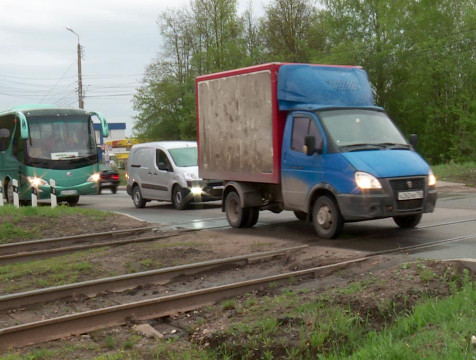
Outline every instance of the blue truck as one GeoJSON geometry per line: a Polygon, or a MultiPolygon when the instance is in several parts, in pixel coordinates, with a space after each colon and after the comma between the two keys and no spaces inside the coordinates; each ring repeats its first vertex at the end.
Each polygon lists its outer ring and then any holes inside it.
{"type": "Polygon", "coordinates": [[[423,213],[433,212],[437,198],[436,179],[429,165],[415,150],[416,136],[407,141],[383,109],[375,106],[373,94],[366,72],[361,67],[300,64],[270,63],[196,77],[197,132],[199,156],[199,175],[205,179],[219,179],[224,181],[222,208],[230,225],[237,228],[252,227],[257,223],[260,211],[267,210],[278,213],[284,210],[292,210],[299,220],[312,222],[319,238],[336,238],[342,230],[344,223],[392,217],[400,228],[413,228],[420,222],[423,213]]]}

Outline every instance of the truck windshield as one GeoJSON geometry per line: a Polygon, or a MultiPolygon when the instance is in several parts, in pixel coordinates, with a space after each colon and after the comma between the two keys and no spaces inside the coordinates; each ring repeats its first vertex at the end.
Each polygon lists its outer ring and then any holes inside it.
{"type": "Polygon", "coordinates": [[[405,139],[390,119],[386,114],[378,111],[357,109],[350,109],[348,110],[333,110],[320,112],[319,116],[327,130],[328,134],[335,144],[343,151],[352,151],[382,149],[409,149],[410,147],[405,139]]]}
{"type": "Polygon", "coordinates": [[[97,150],[91,121],[89,116],[81,116],[61,117],[57,118],[42,116],[33,116],[28,118],[30,137],[27,143],[27,151],[30,158],[39,159],[56,160],[60,160],[89,157],[94,156],[97,150]]]}
{"type": "Polygon", "coordinates": [[[198,156],[197,147],[186,147],[182,148],[177,148],[168,150],[176,166],[181,167],[186,167],[197,166],[198,162],[198,156]]]}

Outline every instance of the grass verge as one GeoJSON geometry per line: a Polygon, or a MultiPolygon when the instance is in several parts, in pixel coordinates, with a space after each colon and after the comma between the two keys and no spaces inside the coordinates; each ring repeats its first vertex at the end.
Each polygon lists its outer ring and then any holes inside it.
{"type": "Polygon", "coordinates": [[[463,183],[468,186],[476,186],[476,162],[467,162],[463,163],[454,163],[444,164],[432,166],[432,170],[433,170],[438,180],[461,183],[463,183]]]}

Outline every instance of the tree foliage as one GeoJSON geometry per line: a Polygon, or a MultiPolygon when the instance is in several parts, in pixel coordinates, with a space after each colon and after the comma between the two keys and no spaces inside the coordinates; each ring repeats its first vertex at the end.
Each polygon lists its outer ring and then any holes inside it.
{"type": "Polygon", "coordinates": [[[419,151],[432,163],[471,159],[476,155],[476,100],[473,93],[476,76],[476,0],[321,0],[316,3],[306,0],[273,0],[259,19],[254,16],[251,5],[239,15],[236,0],[192,0],[188,5],[178,10],[164,12],[159,18],[159,28],[163,44],[160,55],[147,69],[143,84],[134,98],[134,108],[138,112],[133,133],[143,139],[192,139],[196,137],[194,80],[197,75],[267,62],[304,62],[360,65],[366,70],[373,87],[376,103],[385,108],[406,136],[412,133],[419,134],[419,151]]]}

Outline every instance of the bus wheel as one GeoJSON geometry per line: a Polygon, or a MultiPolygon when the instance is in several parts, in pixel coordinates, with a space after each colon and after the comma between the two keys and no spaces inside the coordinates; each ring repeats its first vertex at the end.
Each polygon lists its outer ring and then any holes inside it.
{"type": "Polygon", "coordinates": [[[68,203],[69,206],[76,206],[79,201],[79,196],[70,196],[68,197],[60,198],[60,201],[64,201],[68,203]]]}
{"type": "Polygon", "coordinates": [[[343,227],[344,221],[337,205],[331,197],[324,195],[318,198],[314,204],[312,218],[315,230],[319,237],[322,238],[329,239],[337,237],[340,233],[343,227]]]}
{"type": "Polygon", "coordinates": [[[13,185],[12,181],[9,181],[7,184],[7,186],[6,199],[8,203],[13,204],[14,200],[13,193],[14,195],[13,189],[13,185]]]}

